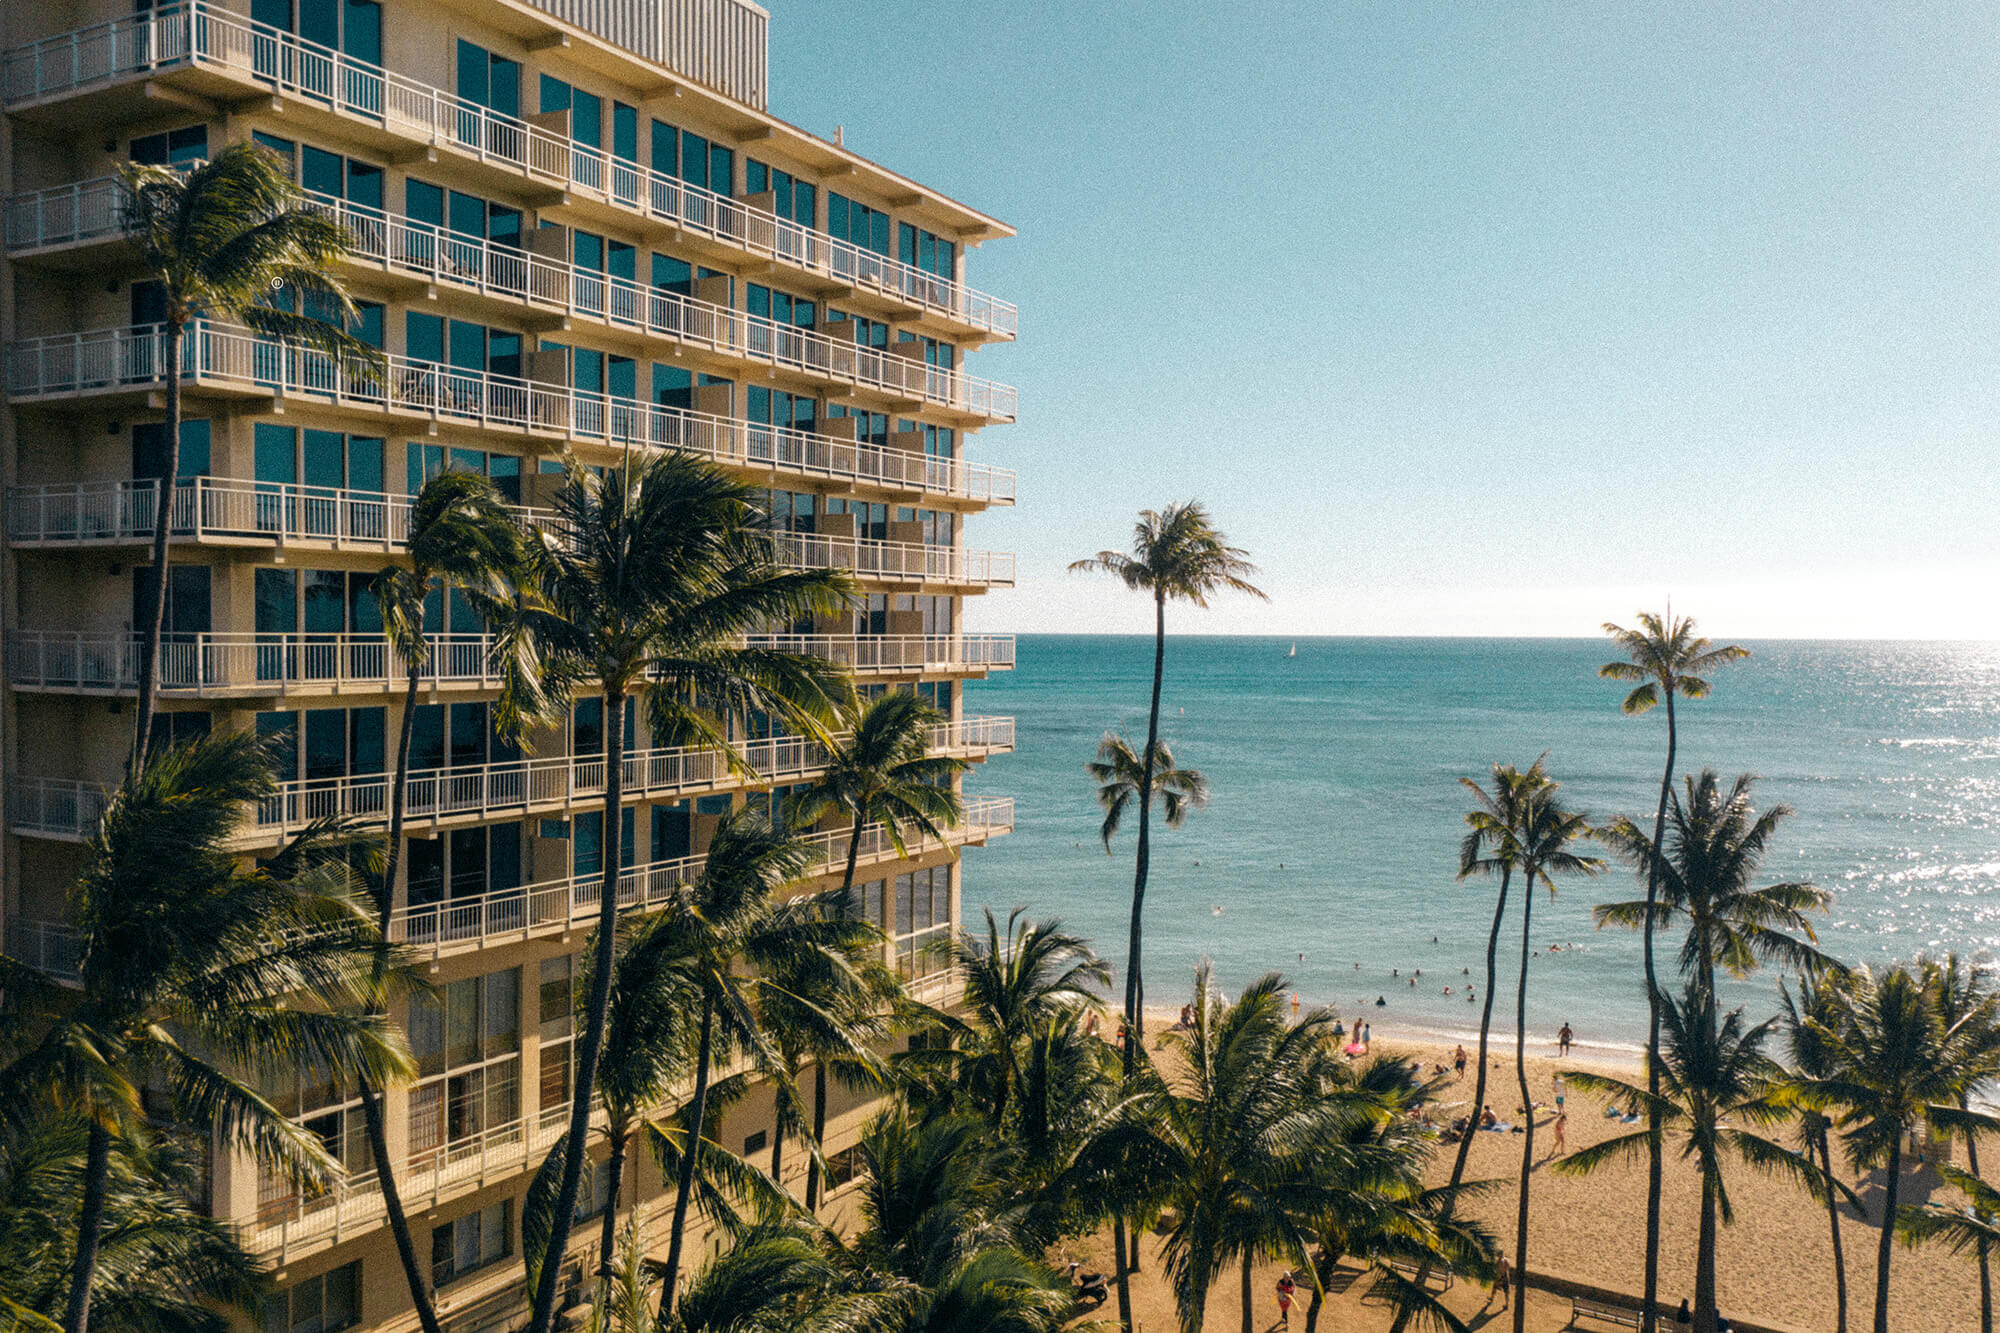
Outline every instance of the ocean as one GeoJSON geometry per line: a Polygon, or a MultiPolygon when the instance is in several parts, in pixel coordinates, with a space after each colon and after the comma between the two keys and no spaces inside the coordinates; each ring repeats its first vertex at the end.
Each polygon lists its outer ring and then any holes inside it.
{"type": "MultiPolygon", "coordinates": [[[[1146,907],[1145,972],[1148,1006],[1176,1006],[1190,997],[1195,966],[1207,957],[1225,994],[1275,969],[1301,998],[1392,1031],[1475,1035],[1480,1007],[1466,1002],[1465,982],[1479,982],[1497,880],[1456,880],[1469,777],[1485,783],[1495,761],[1527,765],[1542,753],[1568,800],[1600,821],[1622,812],[1650,827],[1665,742],[1664,709],[1630,718],[1619,710],[1625,687],[1595,675],[1612,653],[1604,641],[1326,638],[1289,639],[1181,636],[1169,639],[1161,726],[1178,762],[1207,774],[1213,798],[1180,828],[1157,833],[1146,907]]],[[[1753,657],[1715,672],[1713,694],[1679,709],[1680,772],[1756,773],[1758,806],[1790,805],[1759,882],[1810,879],[1835,893],[1820,945],[1841,961],[1876,963],[1951,949],[1988,959],[2000,941],[2000,643],[1745,642],[1753,657]]],[[[1018,669],[966,687],[965,712],[1016,717],[1018,749],[968,777],[969,791],[1016,798],[1016,831],[966,855],[964,912],[1026,910],[1091,938],[1122,981],[1134,851],[1130,826],[1105,854],[1093,786],[1083,769],[1107,728],[1143,743],[1153,641],[1141,636],[1021,636],[1018,669]]],[[[1534,903],[1527,1031],[1547,1039],[1566,1021],[1588,1045],[1630,1049],[1643,1041],[1645,1017],[1638,936],[1592,927],[1592,904],[1643,896],[1643,882],[1614,861],[1601,876],[1563,880],[1534,903]]],[[[1495,1029],[1511,1035],[1520,920],[1518,883],[1502,941],[1495,1029]]],[[[1727,992],[1756,1021],[1776,1011],[1778,977],[1767,972],[1727,992]]]]}

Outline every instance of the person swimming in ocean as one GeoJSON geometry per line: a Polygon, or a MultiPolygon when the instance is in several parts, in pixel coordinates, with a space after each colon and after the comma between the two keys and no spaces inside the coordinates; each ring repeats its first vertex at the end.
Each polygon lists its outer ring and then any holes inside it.
{"type": "Polygon", "coordinates": [[[1375,1007],[1386,1007],[1386,1000],[1385,996],[1379,995],[1375,1002],[1375,1007]]]}

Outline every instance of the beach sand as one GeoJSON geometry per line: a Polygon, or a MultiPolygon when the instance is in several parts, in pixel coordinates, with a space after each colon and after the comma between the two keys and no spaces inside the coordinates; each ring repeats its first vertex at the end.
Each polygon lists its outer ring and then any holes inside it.
{"type": "MultiPolygon", "coordinates": [[[[1718,1252],[1718,1304],[1723,1313],[1753,1324],[1804,1333],[1821,1333],[1836,1327],[1832,1251],[1826,1210],[1790,1184],[1733,1162],[1724,1166],[1736,1220],[1722,1231],[1718,1252]]],[[[1643,1286],[1646,1162],[1607,1166],[1586,1179],[1550,1171],[1552,1109],[1537,1115],[1528,1269],[1636,1295],[1643,1286]]],[[[1961,1333],[1978,1328],[1977,1264],[1940,1248],[1912,1251],[1898,1244],[1892,1259],[1891,1325],[1899,1333],[1961,1333]]],[[[1692,1293],[1699,1197],[1698,1178],[1670,1138],[1663,1196],[1662,1297],[1670,1308],[1692,1293]]],[[[1465,1210],[1500,1235],[1512,1256],[1522,1135],[1477,1134],[1466,1176],[1507,1182],[1465,1210]]],[[[1865,1329],[1872,1321],[1878,1231],[1843,1205],[1841,1222],[1849,1293],[1849,1328],[1865,1329]]],[[[1551,1103],[1556,1070],[1590,1068],[1637,1080],[1637,1060],[1613,1051],[1581,1052],[1558,1063],[1551,1047],[1531,1044],[1527,1061],[1531,1093],[1538,1102],[1551,1103]]],[[[1389,1323],[1383,1305],[1366,1301],[1366,1278],[1331,1300],[1320,1328],[1371,1333],[1389,1323]]],[[[1602,1100],[1571,1088],[1567,1137],[1572,1150],[1632,1128],[1604,1118],[1602,1100]]],[[[1448,1069],[1455,1043],[1374,1029],[1371,1055],[1406,1054],[1448,1069]]],[[[1166,1331],[1177,1326],[1156,1258],[1134,1294],[1143,1328],[1166,1331]]],[[[1510,1037],[1493,1045],[1500,1066],[1489,1073],[1488,1102],[1505,1121],[1520,1104],[1510,1037]]],[[[1951,1201],[1958,1197],[1927,1168],[1905,1171],[1900,1202],[1951,1201]]],[[[1559,1330],[1568,1320],[1568,1302],[1543,1293],[1529,1294],[1529,1329],[1559,1330]]],[[[1210,1294],[1210,1328],[1237,1329],[1238,1287],[1232,1274],[1210,1294]]],[[[1277,1317],[1273,1289],[1281,1265],[1270,1264],[1253,1279],[1260,1329],[1277,1317]]],[[[1852,1184],[1872,1218],[1880,1215],[1882,1174],[1852,1184]]],[[[1455,1311],[1470,1316],[1487,1294],[1460,1283],[1446,1299],[1455,1311]]],[[[1109,1271],[1109,1240],[1101,1236],[1076,1254],[1092,1269],[1109,1271]]],[[[1449,1083],[1441,1101],[1470,1103],[1474,1073],[1469,1067],[1463,1083],[1449,1083]]],[[[1174,1020],[1174,1010],[1148,1015],[1148,1047],[1174,1020]]],[[[1448,1179],[1453,1154],[1443,1141],[1431,1167],[1435,1181],[1448,1179]]],[[[1485,1327],[1512,1326],[1488,1317],[1485,1327]]]]}

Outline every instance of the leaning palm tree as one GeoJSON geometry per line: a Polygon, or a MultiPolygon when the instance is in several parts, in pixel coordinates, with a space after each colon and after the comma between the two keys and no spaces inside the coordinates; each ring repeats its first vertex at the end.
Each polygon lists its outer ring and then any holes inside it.
{"type": "MultiPolygon", "coordinates": [[[[1824,1035],[1835,1021],[1836,994],[1845,973],[1829,970],[1807,973],[1798,978],[1796,999],[1789,984],[1780,982],[1781,1013],[1778,1017],[1786,1038],[1788,1065],[1794,1080],[1823,1080],[1836,1073],[1824,1035]]],[[[1833,1121],[1817,1106],[1801,1104],[1798,1113],[1798,1137],[1808,1159],[1815,1162],[1830,1179],[1834,1175],[1830,1133],[1833,1121]]],[[[1847,1333],[1849,1297],[1838,1198],[1830,1191],[1825,1196],[1834,1269],[1836,1308],[1836,1333],[1847,1333]]]]}
{"type": "MultiPolygon", "coordinates": [[[[1789,973],[1819,973],[1834,964],[1818,948],[1810,916],[1827,911],[1832,895],[1808,882],[1785,882],[1758,887],[1753,882],[1780,824],[1794,812],[1782,803],[1757,814],[1750,801],[1755,777],[1742,774],[1725,790],[1714,770],[1705,769],[1670,798],[1668,836],[1660,851],[1631,819],[1619,816],[1596,835],[1645,878],[1658,880],[1652,925],[1657,929],[1684,920],[1688,928],[1679,959],[1681,972],[1713,990],[1718,967],[1739,979],[1765,963],[1776,963],[1789,973]]],[[[1592,910],[1596,924],[1645,928],[1647,903],[1639,900],[1599,905],[1592,910]]]]}
{"type": "Polygon", "coordinates": [[[851,706],[842,711],[846,735],[832,746],[826,768],[802,796],[797,818],[808,823],[831,811],[852,819],[841,890],[851,894],[864,832],[872,825],[879,825],[899,856],[909,856],[907,840],[911,831],[941,843],[946,830],[962,818],[962,803],[951,782],[969,767],[967,760],[930,753],[932,732],[948,719],[926,700],[912,693],[892,690],[863,707],[851,706]]]}
{"type": "MultiPolygon", "coordinates": [[[[1694,1333],[1716,1333],[1716,1261],[1719,1225],[1731,1225],[1734,1215],[1724,1171],[1725,1158],[1734,1157],[1761,1172],[1789,1177],[1817,1197],[1837,1192],[1854,1201],[1854,1193],[1806,1156],[1758,1132],[1784,1122],[1791,1115],[1781,1093],[1785,1071],[1762,1050],[1778,1020],[1747,1028],[1740,1008],[1718,1018],[1715,995],[1697,979],[1690,978],[1679,1000],[1664,1005],[1659,1096],[1617,1077],[1586,1071],[1564,1071],[1574,1088],[1608,1095],[1629,1114],[1651,1109],[1662,1123],[1683,1138],[1681,1157],[1693,1162],[1701,1178],[1693,1322],[1694,1333]]],[[[1582,1175],[1637,1156],[1651,1140],[1650,1128],[1604,1140],[1556,1162],[1556,1172],[1582,1175]]]]}
{"type": "MultiPolygon", "coordinates": [[[[1606,622],[1602,628],[1626,658],[1600,666],[1599,677],[1637,683],[1621,704],[1625,714],[1639,715],[1665,702],[1667,725],[1667,750],[1659,791],[1652,842],[1657,847],[1663,842],[1667,806],[1672,787],[1677,750],[1676,698],[1706,698],[1711,688],[1703,673],[1750,654],[1737,646],[1716,647],[1696,633],[1693,618],[1675,618],[1669,609],[1664,617],[1641,611],[1637,630],[1606,622]]],[[[1659,1123],[1648,1124],[1654,1141],[1649,1153],[1642,1333],[1654,1333],[1657,1326],[1658,1272],[1663,1163],[1659,1123]]],[[[1648,866],[1643,938],[1644,977],[1649,1005],[1648,1055],[1658,1052],[1661,998],[1654,960],[1654,907],[1659,889],[1657,864],[1648,866]]],[[[1649,1059],[1649,1070],[1658,1068],[1658,1059],[1649,1059]]]]}
{"type": "Polygon", "coordinates": [[[1825,1045],[1831,1076],[1794,1082],[1792,1096],[1807,1106],[1830,1111],[1844,1138],[1849,1166],[1857,1171],[1885,1167],[1883,1212],[1878,1245],[1874,1333],[1889,1333],[1890,1264],[1901,1181],[1904,1137],[1920,1127],[1942,1134],[2000,1131],[2000,1118],[1960,1108],[1960,1092],[1984,1065],[1982,1027],[1989,1020],[1972,1014],[1951,1025],[1942,1020],[1933,980],[1920,968],[1897,966],[1878,970],[1854,967],[1835,993],[1832,1011],[1825,1019],[1807,1017],[1808,1030],[1825,1045]]]}
{"type": "Polygon", "coordinates": [[[250,805],[275,791],[274,771],[264,748],[250,736],[218,734],[162,749],[112,795],[70,899],[81,946],[76,994],[29,965],[0,957],[0,1114],[21,1116],[54,1105],[88,1122],[77,1239],[63,1319],[64,1333],[85,1333],[101,1243],[114,1141],[143,1144],[152,1136],[143,1088],[164,1095],[175,1120],[247,1151],[264,1165],[303,1183],[323,1183],[340,1169],[315,1135],[279,1112],[257,1089],[259,1079],[290,1079],[312,1066],[349,1085],[365,1077],[379,1085],[414,1073],[408,1050],[384,1018],[380,939],[321,828],[299,836],[267,866],[245,869],[227,843],[250,805]]]}
{"type": "MultiPolygon", "coordinates": [[[[2000,990],[1996,990],[1990,970],[1949,951],[1942,960],[1920,958],[1917,963],[1924,969],[1939,1008],[1939,1018],[1948,1030],[1964,1028],[1972,1034],[1973,1050],[1969,1055],[1959,1094],[1959,1109],[1969,1111],[1974,1100],[1983,1100],[2000,1072],[2000,990]]],[[[1990,1254],[1987,1248],[1974,1247],[1980,1278],[1981,1306],[1981,1333],[1993,1333],[1993,1297],[1990,1254]]],[[[1970,1176],[1978,1180],[1980,1172],[1977,1133],[1969,1132],[1964,1135],[1970,1176]]]]}
{"type": "Polygon", "coordinates": [[[225,146],[210,160],[185,172],[134,163],[122,169],[129,195],[126,217],[139,253],[140,266],[162,287],[167,455],[157,489],[151,548],[152,575],[142,607],[134,768],[143,767],[155,708],[159,649],[163,633],[169,532],[179,464],[182,346],[190,324],[202,318],[234,318],[260,335],[327,356],[367,374],[379,361],[379,352],[330,320],[350,325],[359,314],[335,266],[348,247],[348,235],[340,225],[305,207],[305,196],[283,159],[259,145],[246,141],[225,146]],[[272,300],[274,291],[284,293],[286,309],[272,300]]]}
{"type": "Polygon", "coordinates": [[[1975,1171],[1962,1170],[1944,1162],[1935,1166],[1941,1178],[1963,1196],[1965,1205],[1956,1209],[1934,1204],[1901,1207],[1896,1218],[1896,1231],[1908,1246],[1939,1243],[1958,1255],[1971,1254],[1978,1261],[1982,1274],[1982,1329],[1990,1328],[1990,1291],[1985,1285],[1985,1275],[1993,1258],[2000,1253],[2000,1191],[1983,1181],[1975,1171]]]}
{"type": "MultiPolygon", "coordinates": [[[[232,1224],[205,1216],[194,1202],[202,1194],[204,1158],[193,1146],[168,1134],[142,1144],[114,1138],[104,1186],[103,1235],[92,1283],[92,1310],[100,1325],[159,1333],[229,1333],[231,1312],[254,1316],[263,1283],[263,1267],[242,1246],[232,1224]]],[[[76,1228],[88,1155],[89,1127],[79,1118],[51,1113],[0,1126],[0,1325],[48,1330],[57,1329],[74,1260],[76,1228]]]]}
{"type": "MultiPolygon", "coordinates": [[[[1530,933],[1535,884],[1539,878],[1555,897],[1555,875],[1594,875],[1604,868],[1601,859],[1577,854],[1572,848],[1590,832],[1585,816],[1562,805],[1557,795],[1560,784],[1545,777],[1528,791],[1518,813],[1521,822],[1515,831],[1523,880],[1521,956],[1516,1003],[1516,1070],[1523,1114],[1522,1158],[1519,1179],[1514,1271],[1526,1274],[1536,1111],[1528,1082],[1525,1046],[1526,999],[1530,958],[1533,954],[1530,933]]],[[[1525,1333],[1526,1301],[1514,1302],[1514,1333],[1525,1333]]],[[[1542,771],[1539,758],[1530,773],[1542,771]]]]}
{"type": "Polygon", "coordinates": [[[1158,758],[1159,716],[1164,670],[1166,604],[1173,599],[1206,609],[1210,597],[1228,589],[1268,600],[1267,595],[1247,580],[1258,572],[1244,551],[1228,544],[1225,536],[1215,528],[1203,504],[1191,501],[1170,505],[1163,511],[1143,510],[1135,524],[1131,552],[1105,550],[1068,566],[1073,571],[1105,572],[1119,578],[1128,588],[1151,595],[1155,611],[1155,645],[1147,736],[1142,754],[1148,762],[1139,772],[1137,849],[1125,987],[1126,1067],[1129,1072],[1143,1034],[1142,965],[1142,913],[1149,868],[1151,807],[1154,776],[1151,762],[1158,758]]]}
{"type": "MultiPolygon", "coordinates": [[[[412,742],[422,680],[431,660],[432,644],[426,618],[432,596],[465,595],[476,608],[492,609],[512,596],[522,559],[521,530],[498,493],[484,476],[449,470],[428,480],[410,504],[407,537],[409,564],[388,567],[373,579],[373,592],[388,645],[405,670],[405,691],[389,803],[385,865],[377,888],[376,921],[383,938],[389,936],[402,861],[412,742]]],[[[388,1144],[380,1091],[365,1080],[359,1090],[363,1116],[387,1218],[419,1322],[426,1333],[442,1333],[430,1294],[429,1272],[419,1259],[405,1213],[388,1144]]]]}
{"type": "Polygon", "coordinates": [[[1209,795],[1208,779],[1198,770],[1177,768],[1168,742],[1163,739],[1154,742],[1148,763],[1142,765],[1124,736],[1107,732],[1101,741],[1095,760],[1085,765],[1086,771],[1098,786],[1097,801],[1106,812],[1099,833],[1109,856],[1112,839],[1142,792],[1161,799],[1163,819],[1169,828],[1181,828],[1190,812],[1206,805],[1209,795]]]}
{"type": "MultiPolygon", "coordinates": [[[[499,718],[511,731],[563,717],[579,688],[600,692],[604,711],[604,850],[593,979],[581,1018],[571,1110],[552,1221],[549,1253],[562,1254],[572,1223],[610,997],[621,856],[620,815],[624,800],[625,700],[642,691],[654,742],[708,749],[738,771],[748,768],[730,739],[731,720],[762,713],[820,736],[848,685],[836,667],[822,659],[740,645],[762,626],[844,606],[853,584],[839,572],[785,570],[753,489],[699,459],[672,452],[596,475],[572,461],[555,505],[556,521],[530,535],[524,562],[526,594],[495,626],[503,679],[499,718]]],[[[551,1333],[561,1265],[545,1264],[536,1283],[529,1333],[551,1333]]]]}

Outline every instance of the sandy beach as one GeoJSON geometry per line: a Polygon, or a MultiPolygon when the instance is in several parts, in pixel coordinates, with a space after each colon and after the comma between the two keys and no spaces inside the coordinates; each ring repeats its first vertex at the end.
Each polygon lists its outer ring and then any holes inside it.
{"type": "MultiPolygon", "coordinates": [[[[1735,1224],[1723,1229],[1718,1254],[1718,1303],[1723,1313],[1747,1323],[1799,1333],[1823,1333],[1836,1327],[1832,1251],[1826,1210],[1793,1186],[1732,1161],[1725,1168],[1735,1210],[1735,1224]]],[[[1550,1171],[1552,1108],[1538,1113],[1528,1270],[1635,1294],[1642,1288],[1646,1164],[1610,1165],[1584,1179],[1550,1171]]],[[[1898,1244],[1893,1258],[1892,1324],[1898,1333],[1963,1333],[1978,1326],[1977,1268],[1973,1261],[1939,1249],[1912,1251],[1898,1244]]],[[[1669,1306],[1692,1294],[1699,1195],[1698,1179],[1670,1139],[1663,1206],[1662,1293],[1669,1306]]],[[[1475,1137],[1467,1177],[1507,1183],[1467,1208],[1512,1247],[1522,1137],[1482,1133],[1475,1137]]],[[[1849,1290],[1849,1328],[1865,1328],[1873,1309],[1877,1230],[1845,1205],[1840,1216],[1849,1290]]],[[[1530,1044],[1526,1066],[1534,1100],[1552,1104],[1556,1070],[1591,1068],[1625,1078],[1638,1075],[1639,1061],[1620,1052],[1576,1050],[1559,1063],[1551,1046],[1530,1044]]],[[[1631,1128],[1604,1118],[1602,1100],[1573,1089],[1567,1094],[1568,1142],[1572,1151],[1631,1128]]],[[[1365,1278],[1335,1298],[1320,1328],[1358,1331],[1388,1326],[1384,1307],[1367,1299],[1365,1278]]],[[[1487,1102],[1507,1121],[1519,1104],[1511,1035],[1494,1044],[1487,1102]]],[[[1370,1054],[1405,1054],[1449,1070],[1454,1044],[1376,1029],[1370,1054]]],[[[1905,1204],[1956,1198],[1930,1169],[1906,1170],[1900,1196],[1905,1204]]],[[[1170,1296],[1147,1281],[1137,1316],[1147,1330],[1175,1327],[1170,1296]]],[[[1531,1292],[1529,1328],[1555,1330],[1567,1325],[1568,1301],[1531,1292]]],[[[1237,1286],[1228,1281],[1211,1296],[1211,1328],[1237,1328],[1237,1286]]],[[[1473,1069],[1447,1084],[1439,1108],[1447,1115],[1473,1095],[1473,1069]]],[[[1852,1184],[1872,1219],[1879,1216],[1883,1185],[1880,1172],[1852,1184]]],[[[1257,1277],[1260,1328],[1277,1315],[1271,1294],[1280,1265],[1257,1277]]],[[[1460,1284],[1447,1298],[1453,1309],[1469,1317],[1488,1295],[1460,1284]]],[[[1175,1010],[1148,1011],[1148,1046],[1175,1021],[1175,1010]]],[[[1094,1265],[1109,1264],[1109,1247],[1101,1238],[1080,1255],[1094,1265]]],[[[1435,1180],[1447,1179],[1453,1158],[1442,1143],[1432,1165],[1435,1180]]]]}

